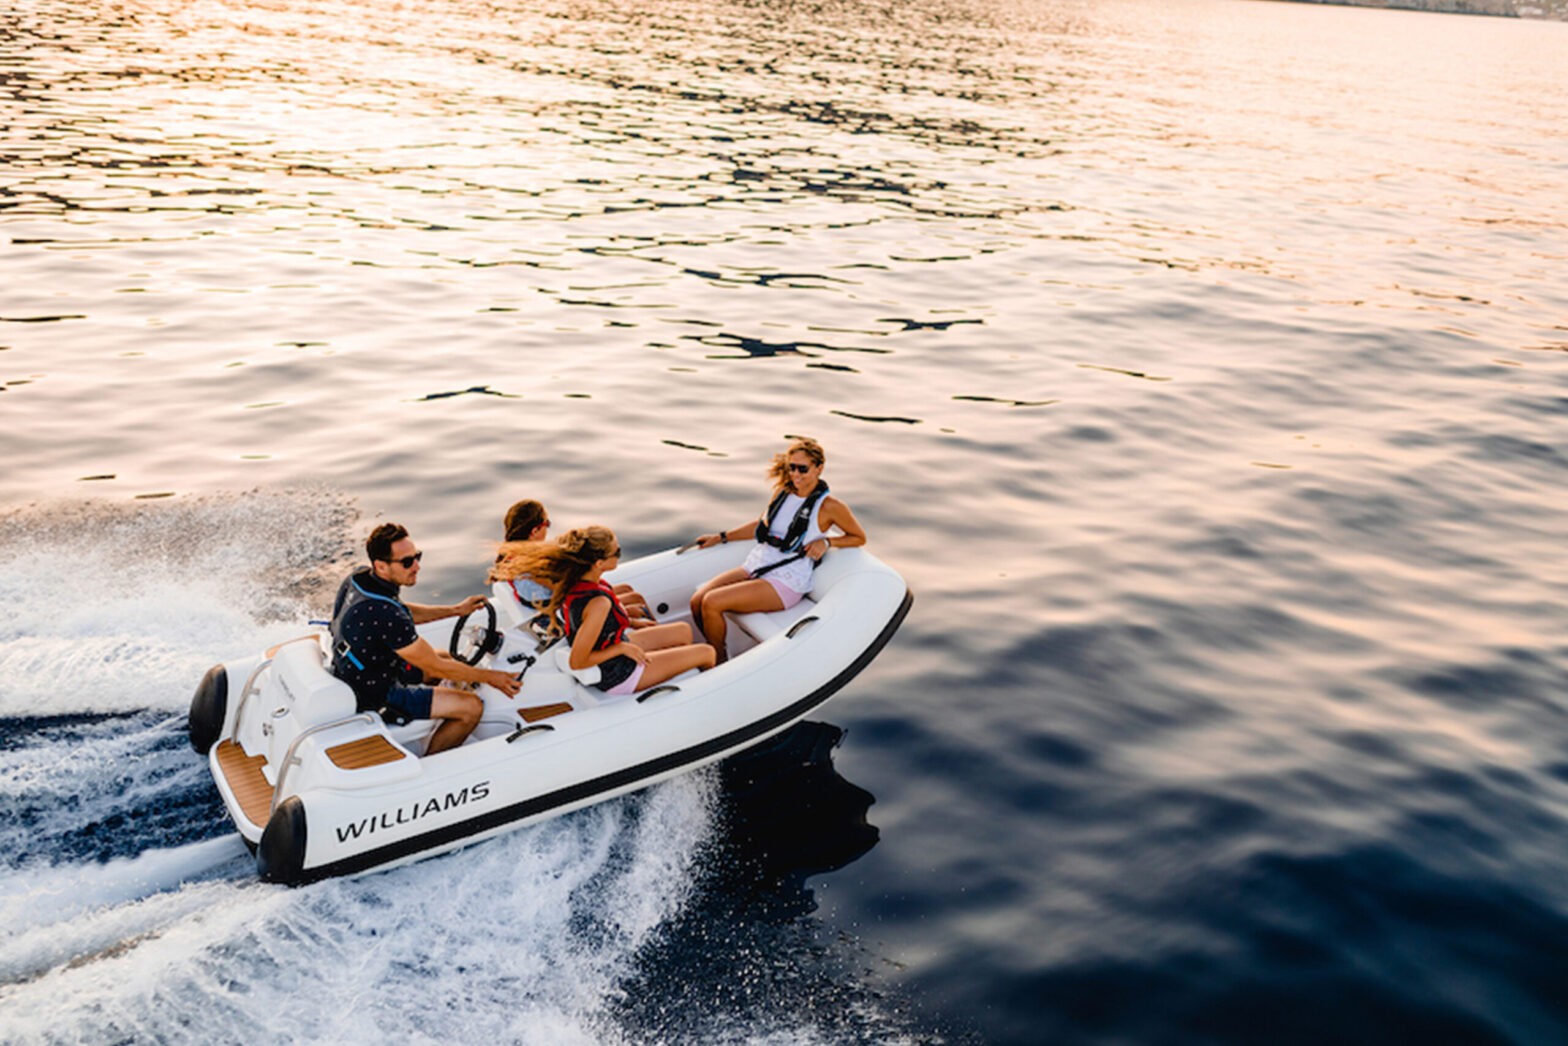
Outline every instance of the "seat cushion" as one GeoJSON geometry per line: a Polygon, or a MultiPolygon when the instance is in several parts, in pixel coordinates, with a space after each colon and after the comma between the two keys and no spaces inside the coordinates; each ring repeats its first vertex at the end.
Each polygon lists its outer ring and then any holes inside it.
{"type": "Polygon", "coordinates": [[[759,643],[785,632],[796,623],[815,612],[815,602],[808,597],[802,599],[791,608],[772,612],[758,612],[728,615],[730,619],[740,629],[759,643]]]}

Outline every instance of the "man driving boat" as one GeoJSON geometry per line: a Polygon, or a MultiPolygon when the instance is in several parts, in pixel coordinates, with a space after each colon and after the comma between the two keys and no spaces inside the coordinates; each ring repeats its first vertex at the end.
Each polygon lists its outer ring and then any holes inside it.
{"type": "Polygon", "coordinates": [[[475,595],[453,606],[431,606],[401,601],[400,589],[416,585],[422,556],[404,526],[385,522],[373,529],[365,544],[370,564],[345,579],[336,596],[330,628],[333,642],[333,673],[352,687],[360,711],[376,711],[391,723],[414,719],[437,719],[442,721],[430,739],[425,755],[432,755],[463,743],[481,719],[484,701],[472,692],[438,684],[442,681],[485,683],[513,697],[522,683],[508,672],[469,666],[433,646],[416,632],[415,625],[469,613],[485,604],[484,597],[475,595]]]}

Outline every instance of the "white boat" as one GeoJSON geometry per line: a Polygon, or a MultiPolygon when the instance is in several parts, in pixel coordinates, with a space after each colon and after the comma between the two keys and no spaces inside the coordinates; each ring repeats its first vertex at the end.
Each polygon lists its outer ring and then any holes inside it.
{"type": "MultiPolygon", "coordinates": [[[[191,745],[208,757],[216,787],[265,880],[293,884],[404,864],[650,785],[749,748],[794,724],[852,680],[892,638],[913,602],[902,576],[862,548],[833,550],[817,567],[810,595],[791,610],[731,617],[728,661],[707,672],[690,672],[635,695],[611,697],[588,685],[597,669],[575,674],[566,665],[567,643],[536,633],[532,618],[504,583],[493,586],[490,621],[444,620],[419,627],[422,635],[471,663],[523,672],[523,688],[514,699],[481,684],[485,708],[481,723],[462,745],[426,758],[422,753],[436,721],[389,725],[373,712],[357,712],[353,692],[330,673],[326,630],[278,645],[260,655],[212,668],[198,687],[190,711],[191,745]]],[[[707,549],[669,550],[620,565],[606,580],[629,583],[645,596],[661,621],[690,620],[689,597],[701,582],[741,562],[753,543],[744,540],[707,549]]]]}

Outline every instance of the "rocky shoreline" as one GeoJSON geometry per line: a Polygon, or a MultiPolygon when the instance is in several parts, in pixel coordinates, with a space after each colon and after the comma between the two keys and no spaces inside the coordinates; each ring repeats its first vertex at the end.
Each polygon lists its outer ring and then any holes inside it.
{"type": "Polygon", "coordinates": [[[1461,14],[1568,21],[1568,0],[1290,0],[1290,2],[1314,3],[1461,14]]]}

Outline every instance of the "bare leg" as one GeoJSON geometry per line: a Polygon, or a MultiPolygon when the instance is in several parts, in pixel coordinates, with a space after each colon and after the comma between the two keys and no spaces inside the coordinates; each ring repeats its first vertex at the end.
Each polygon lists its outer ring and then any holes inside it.
{"type": "Polygon", "coordinates": [[[704,595],[701,605],[701,628],[709,643],[714,647],[719,664],[727,660],[725,613],[770,612],[784,609],[782,601],[773,585],[762,579],[749,579],[716,589],[704,595]]]}
{"type": "Polygon", "coordinates": [[[443,721],[431,737],[425,754],[429,756],[461,744],[478,724],[483,713],[483,701],[473,693],[445,687],[436,687],[433,694],[431,713],[432,717],[443,721]]]}
{"type": "Polygon", "coordinates": [[[691,644],[693,640],[691,628],[684,622],[672,622],[635,629],[626,634],[626,639],[646,651],[653,651],[691,644]]]}
{"type": "Polygon", "coordinates": [[[691,599],[690,608],[693,625],[706,637],[706,633],[704,629],[702,605],[707,595],[717,589],[743,581],[750,580],[750,575],[742,568],[734,568],[720,574],[701,585],[694,593],[691,599]]]}
{"type": "Polygon", "coordinates": [[[714,648],[706,644],[690,644],[648,652],[648,661],[638,685],[641,690],[660,684],[692,668],[704,670],[714,667],[716,660],[714,648]]]}
{"type": "Polygon", "coordinates": [[[614,589],[618,599],[634,627],[645,627],[658,623],[645,598],[626,585],[616,585],[614,589]]]}

